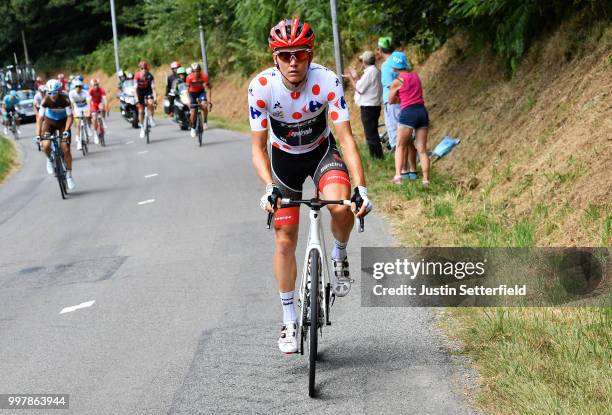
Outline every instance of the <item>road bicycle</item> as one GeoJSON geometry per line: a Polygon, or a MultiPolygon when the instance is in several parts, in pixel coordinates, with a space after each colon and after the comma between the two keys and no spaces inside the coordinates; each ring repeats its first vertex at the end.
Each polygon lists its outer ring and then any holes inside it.
{"type": "MultiPolygon", "coordinates": [[[[336,297],[331,291],[330,276],[323,231],[321,223],[321,208],[328,205],[340,205],[351,206],[351,200],[323,200],[319,198],[319,191],[317,190],[313,199],[307,200],[301,200],[281,199],[281,207],[292,207],[304,204],[310,208],[309,216],[310,222],[307,245],[299,287],[298,305],[301,309],[298,320],[298,352],[303,356],[305,343],[308,347],[309,365],[309,372],[308,393],[310,397],[315,397],[316,364],[318,351],[318,338],[325,326],[331,325],[330,316],[330,307],[336,297]]],[[[361,216],[359,220],[359,233],[364,231],[364,220],[361,216]]],[[[269,230],[273,217],[273,213],[269,213],[267,226],[269,230]]]]}
{"type": "Polygon", "coordinates": [[[54,174],[58,181],[62,198],[65,200],[68,194],[66,178],[66,171],[63,153],[60,146],[60,142],[68,142],[67,139],[60,138],[59,131],[57,129],[51,137],[48,133],[40,139],[43,141],[51,141],[51,153],[50,158],[54,168],[54,174]]]}
{"type": "Polygon", "coordinates": [[[81,143],[81,147],[83,156],[87,156],[88,152],[89,135],[86,123],[87,122],[83,119],[86,117],[78,117],[79,129],[79,142],[81,143]]]}
{"type": "Polygon", "coordinates": [[[105,145],[105,138],[106,126],[103,115],[102,114],[103,110],[100,110],[95,112],[96,122],[97,127],[96,131],[99,139],[100,145],[104,147],[105,145]]]}
{"type": "Polygon", "coordinates": [[[17,114],[10,112],[8,114],[7,125],[8,129],[11,133],[15,141],[19,139],[19,132],[17,128],[16,121],[17,114]]]}
{"type": "MultiPolygon", "coordinates": [[[[145,105],[144,112],[144,117],[143,124],[147,145],[150,141],[151,119],[151,116],[148,105],[145,105]]],[[[145,102],[148,102],[149,99],[153,99],[150,96],[145,98],[145,102]]]]}
{"type": "Polygon", "coordinates": [[[200,147],[202,146],[203,138],[203,133],[204,129],[203,126],[205,121],[203,119],[203,114],[200,107],[200,101],[198,101],[198,105],[195,105],[194,108],[196,111],[196,119],[195,128],[198,141],[200,147]]]}

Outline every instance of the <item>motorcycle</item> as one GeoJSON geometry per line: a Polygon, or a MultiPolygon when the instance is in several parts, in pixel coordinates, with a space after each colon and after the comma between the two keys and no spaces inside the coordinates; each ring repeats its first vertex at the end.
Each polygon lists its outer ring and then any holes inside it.
{"type": "Polygon", "coordinates": [[[133,128],[138,128],[139,126],[138,110],[137,105],[138,102],[136,92],[136,82],[133,80],[125,80],[121,92],[119,96],[120,104],[120,110],[123,117],[127,122],[131,124],[133,128]]]}
{"type": "Polygon", "coordinates": [[[170,109],[170,100],[167,96],[164,100],[164,106],[167,113],[173,112],[173,121],[177,123],[180,126],[181,130],[188,130],[190,121],[190,99],[187,85],[183,83],[178,86],[176,90],[170,90],[169,96],[173,97],[173,108],[170,109]]]}

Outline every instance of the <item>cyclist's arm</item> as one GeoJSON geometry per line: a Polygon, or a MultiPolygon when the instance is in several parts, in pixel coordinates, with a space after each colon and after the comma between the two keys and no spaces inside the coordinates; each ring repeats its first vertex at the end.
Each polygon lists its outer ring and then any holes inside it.
{"type": "Polygon", "coordinates": [[[153,96],[153,100],[156,101],[157,101],[157,97],[155,85],[155,81],[153,79],[151,82],[151,87],[153,96]]]}
{"type": "Polygon", "coordinates": [[[69,106],[65,108],[67,116],[66,126],[64,131],[70,131],[70,129],[73,123],[73,116],[72,111],[70,106],[69,106]]]}
{"type": "Polygon", "coordinates": [[[109,111],[109,101],[107,100],[106,95],[103,95],[102,97],[101,104],[102,104],[104,108],[106,113],[110,112],[109,111]]]}
{"type": "Polygon", "coordinates": [[[252,161],[257,175],[262,181],[266,185],[272,182],[272,178],[271,165],[267,149],[268,133],[267,129],[262,131],[251,131],[252,145],[252,161]]]}
{"type": "Polygon", "coordinates": [[[211,88],[209,83],[206,83],[205,85],[205,89],[207,96],[208,101],[212,106],[212,88],[211,88]]]}
{"type": "Polygon", "coordinates": [[[36,120],[36,135],[39,136],[41,135],[42,127],[43,122],[45,117],[45,107],[41,104],[39,111],[39,115],[36,120]]]}
{"type": "Polygon", "coordinates": [[[343,159],[347,166],[354,186],[366,186],[365,178],[362,164],[355,140],[353,136],[349,120],[334,124],[337,136],[342,152],[343,159]]]}

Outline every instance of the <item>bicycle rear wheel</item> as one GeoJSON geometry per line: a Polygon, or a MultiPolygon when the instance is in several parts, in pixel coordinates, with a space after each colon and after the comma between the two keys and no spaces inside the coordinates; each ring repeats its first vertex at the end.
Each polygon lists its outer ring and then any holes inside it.
{"type": "Polygon", "coordinates": [[[315,392],[316,365],[318,348],[319,304],[319,285],[321,268],[320,263],[319,253],[315,248],[310,253],[310,257],[309,261],[310,265],[310,299],[309,303],[310,307],[309,348],[309,396],[314,398],[315,392]]]}

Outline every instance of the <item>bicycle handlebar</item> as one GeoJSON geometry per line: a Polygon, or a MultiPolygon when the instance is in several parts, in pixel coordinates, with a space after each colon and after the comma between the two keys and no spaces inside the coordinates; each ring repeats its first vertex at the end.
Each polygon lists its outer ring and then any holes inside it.
{"type": "MultiPolygon", "coordinates": [[[[317,210],[327,205],[338,205],[351,206],[352,202],[351,200],[323,200],[315,198],[311,199],[303,200],[292,200],[288,198],[281,198],[281,208],[292,207],[298,206],[302,204],[306,205],[312,209],[317,210]]],[[[359,227],[358,232],[360,233],[364,231],[364,218],[359,216],[359,227]]],[[[273,213],[268,213],[267,225],[267,229],[270,229],[273,217],[273,213]]]]}

